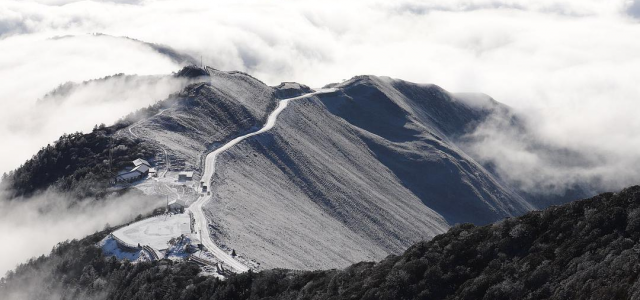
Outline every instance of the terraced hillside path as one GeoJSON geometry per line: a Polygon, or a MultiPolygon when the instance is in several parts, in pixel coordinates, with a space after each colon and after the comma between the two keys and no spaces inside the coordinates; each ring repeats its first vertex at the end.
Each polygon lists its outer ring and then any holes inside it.
{"type": "MultiPolygon", "coordinates": [[[[281,100],[275,110],[269,115],[266,123],[260,130],[240,136],[234,139],[207,155],[205,161],[205,169],[202,179],[209,192],[212,178],[215,171],[215,165],[218,155],[244,140],[248,138],[265,132],[271,129],[275,126],[278,115],[285,109],[290,101],[304,98],[320,94],[335,92],[335,89],[320,89],[320,90],[302,95],[297,97],[281,100]]],[[[203,207],[207,202],[211,200],[213,196],[206,195],[199,197],[197,201],[190,205],[189,209],[193,214],[195,221],[195,227],[199,232],[202,238],[201,243],[217,258],[233,268],[237,272],[247,272],[249,268],[235,259],[229,254],[222,250],[215,244],[211,238],[207,221],[203,211],[203,207]]]]}

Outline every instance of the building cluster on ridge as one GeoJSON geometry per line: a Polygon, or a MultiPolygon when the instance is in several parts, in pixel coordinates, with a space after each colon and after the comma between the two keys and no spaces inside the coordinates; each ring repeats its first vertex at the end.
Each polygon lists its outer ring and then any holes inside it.
{"type": "Polygon", "coordinates": [[[156,169],[151,167],[150,163],[144,159],[138,158],[132,162],[134,166],[131,170],[127,170],[119,172],[119,173],[116,177],[116,182],[132,182],[145,177],[149,174],[153,176],[157,173],[156,169]]]}

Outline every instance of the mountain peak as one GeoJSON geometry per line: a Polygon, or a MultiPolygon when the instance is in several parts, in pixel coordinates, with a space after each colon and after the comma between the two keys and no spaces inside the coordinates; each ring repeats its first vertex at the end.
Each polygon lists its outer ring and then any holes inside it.
{"type": "Polygon", "coordinates": [[[195,65],[184,66],[176,75],[177,77],[194,78],[206,76],[209,76],[210,74],[206,67],[203,68],[195,65]]]}
{"type": "Polygon", "coordinates": [[[276,96],[282,99],[296,97],[304,94],[313,92],[314,90],[303,84],[298,83],[294,82],[283,82],[277,86],[273,87],[276,91],[276,96]]]}

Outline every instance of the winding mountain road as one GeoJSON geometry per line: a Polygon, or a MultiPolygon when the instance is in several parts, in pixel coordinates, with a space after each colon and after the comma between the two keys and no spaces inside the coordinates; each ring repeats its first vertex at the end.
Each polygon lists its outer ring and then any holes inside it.
{"type": "MultiPolygon", "coordinates": [[[[287,106],[290,101],[304,98],[320,94],[334,92],[336,89],[321,89],[315,92],[305,94],[297,97],[281,100],[276,108],[268,117],[266,124],[260,130],[240,136],[234,139],[207,155],[205,161],[205,170],[201,180],[203,181],[209,192],[210,186],[215,169],[215,165],[218,155],[244,140],[250,137],[266,132],[274,127],[278,116],[287,106]]],[[[217,258],[233,268],[238,272],[247,272],[249,268],[236,260],[229,254],[222,250],[215,244],[211,238],[206,218],[203,211],[203,207],[213,196],[205,195],[200,197],[197,201],[190,205],[189,210],[193,213],[195,221],[195,228],[199,229],[202,239],[201,243],[217,258]]]]}
{"type": "Polygon", "coordinates": [[[128,130],[131,135],[135,138],[139,138],[139,137],[132,129],[140,125],[142,122],[147,120],[153,117],[158,116],[164,113],[168,108],[166,108],[159,111],[159,112],[148,118],[140,120],[129,126],[128,130]]]}

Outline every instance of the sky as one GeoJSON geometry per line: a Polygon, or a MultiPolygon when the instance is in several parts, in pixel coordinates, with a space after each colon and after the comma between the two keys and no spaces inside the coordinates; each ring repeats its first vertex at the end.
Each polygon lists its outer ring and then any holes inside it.
{"type": "Polygon", "coordinates": [[[587,166],[561,171],[553,161],[528,148],[515,135],[492,131],[485,143],[473,148],[484,161],[496,161],[514,181],[530,181],[532,172],[539,176],[525,185],[535,189],[539,183],[564,181],[568,184],[577,177],[595,178],[611,189],[639,182],[640,172],[628,167],[640,164],[640,106],[640,55],[640,0],[533,0],[423,0],[371,1],[163,0],[79,1],[67,0],[2,0],[0,4],[0,129],[0,173],[12,170],[63,133],[89,130],[97,123],[109,124],[132,111],[163,99],[183,85],[170,79],[117,82],[91,86],[66,101],[53,103],[38,100],[57,86],[68,81],[80,82],[119,73],[146,75],[172,74],[182,66],[144,44],[130,39],[116,38],[124,36],[147,42],[164,44],[218,69],[245,71],[271,85],[286,81],[294,81],[317,87],[361,74],[383,75],[420,83],[433,83],[453,92],[482,92],[509,106],[526,118],[535,136],[546,143],[580,152],[591,158],[587,166]]]}
{"type": "MultiPolygon", "coordinates": [[[[640,0],[460,0],[432,1],[402,0],[386,1],[158,0],[83,1],[63,0],[1,0],[0,10],[0,173],[13,170],[44,146],[65,133],[90,130],[95,124],[112,122],[134,110],[151,104],[178,90],[184,82],[154,76],[177,72],[182,66],[140,42],[116,37],[124,36],[147,42],[163,44],[190,55],[217,69],[245,71],[271,85],[293,80],[316,88],[362,74],[389,76],[419,83],[434,83],[452,92],[480,92],[508,105],[525,118],[536,139],[550,145],[579,153],[586,163],[566,164],[529,148],[527,140],[513,132],[499,130],[495,124],[482,124],[475,133],[481,142],[469,148],[479,159],[496,163],[498,171],[525,189],[539,189],[552,183],[560,187],[584,180],[600,183],[603,189],[616,189],[640,182],[640,54],[640,0]],[[45,94],[67,81],[80,82],[112,75],[118,73],[141,75],[128,81],[121,77],[112,78],[105,84],[88,84],[63,101],[43,101],[45,94]]],[[[57,228],[62,234],[38,244],[37,250],[23,255],[45,253],[58,240],[68,237],[79,237],[103,226],[102,219],[90,224],[85,232],[68,233],[68,224],[78,226],[71,213],[58,222],[54,216],[68,210],[54,208],[45,217],[29,212],[47,202],[37,197],[19,208],[0,202],[0,232],[16,225],[16,235],[0,237],[18,242],[26,235],[46,236],[45,228],[57,228]],[[40,219],[46,222],[24,222],[8,218],[2,211],[21,211],[31,219],[40,219]]],[[[110,207],[81,207],[82,215],[99,215],[110,207]]],[[[14,260],[0,263],[0,271],[25,258],[14,253],[8,253],[14,260]]],[[[59,195],[45,195],[46,199],[58,203],[59,195]]]]}

